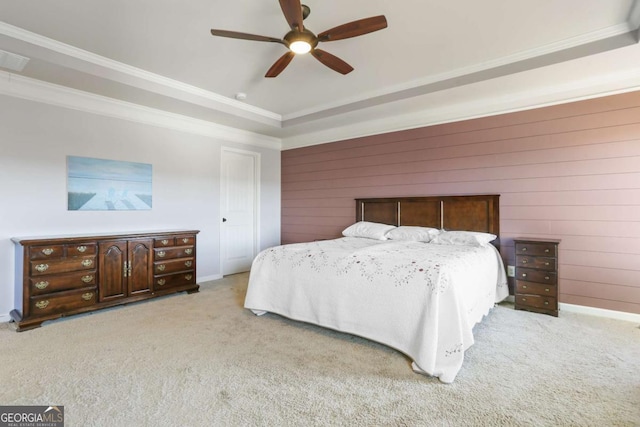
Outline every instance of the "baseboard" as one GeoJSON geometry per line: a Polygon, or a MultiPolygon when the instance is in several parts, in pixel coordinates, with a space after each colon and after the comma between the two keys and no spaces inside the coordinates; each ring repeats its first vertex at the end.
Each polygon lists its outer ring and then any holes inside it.
{"type": "Polygon", "coordinates": [[[577,313],[620,320],[632,322],[636,323],[640,323],[640,314],[630,313],[592,307],[562,303],[560,303],[558,308],[562,311],[577,313]]]}
{"type": "Polygon", "coordinates": [[[221,275],[209,275],[211,276],[207,276],[199,277],[197,279],[197,283],[200,283],[210,281],[218,280],[223,278],[223,276],[221,275]]]}
{"type": "Polygon", "coordinates": [[[12,319],[10,315],[10,314],[6,313],[8,314],[0,314],[0,323],[10,322],[12,319]]]}

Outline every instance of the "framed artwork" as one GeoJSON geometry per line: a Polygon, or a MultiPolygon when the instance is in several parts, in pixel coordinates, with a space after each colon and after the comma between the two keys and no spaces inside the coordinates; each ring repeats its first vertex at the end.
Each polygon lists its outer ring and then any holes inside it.
{"type": "Polygon", "coordinates": [[[150,210],[152,206],[152,164],[81,157],[67,156],[67,176],[68,210],[150,210]]]}

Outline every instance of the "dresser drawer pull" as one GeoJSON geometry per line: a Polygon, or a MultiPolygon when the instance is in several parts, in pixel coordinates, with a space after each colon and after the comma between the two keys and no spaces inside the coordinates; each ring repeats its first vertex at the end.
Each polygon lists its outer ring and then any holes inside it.
{"type": "Polygon", "coordinates": [[[82,294],[82,299],[86,301],[88,301],[92,299],[94,294],[90,292],[88,293],[86,293],[82,294]]]}
{"type": "Polygon", "coordinates": [[[49,286],[49,282],[47,281],[40,281],[35,284],[35,287],[41,290],[42,290],[48,287],[49,286]]]}
{"type": "Polygon", "coordinates": [[[549,262],[547,262],[546,261],[545,266],[549,266],[549,262]]]}
{"type": "Polygon", "coordinates": [[[185,254],[190,255],[192,254],[193,250],[194,249],[188,248],[190,249],[185,249],[185,254]]]}
{"type": "Polygon", "coordinates": [[[545,280],[549,280],[551,278],[549,276],[545,276],[545,280]]]}
{"type": "Polygon", "coordinates": [[[167,244],[168,246],[169,241],[167,239],[163,239],[161,242],[162,244],[166,246],[167,244]]]}
{"type": "Polygon", "coordinates": [[[522,260],[522,264],[527,264],[527,260],[522,260]]]}
{"type": "Polygon", "coordinates": [[[184,238],[182,239],[183,243],[188,243],[189,239],[188,238],[184,238]]]}
{"type": "Polygon", "coordinates": [[[166,252],[164,251],[160,251],[157,253],[158,257],[164,257],[166,254],[166,252]]]}
{"type": "Polygon", "coordinates": [[[164,271],[166,268],[167,267],[163,264],[159,265],[158,265],[157,269],[160,271],[164,271]]]}
{"type": "Polygon", "coordinates": [[[50,248],[45,248],[44,250],[43,248],[41,252],[45,255],[51,255],[54,251],[54,249],[50,248]]]}
{"type": "Polygon", "coordinates": [[[522,252],[526,252],[527,250],[526,246],[525,248],[524,246],[521,250],[522,252]]]}
{"type": "Polygon", "coordinates": [[[86,259],[82,261],[82,265],[85,267],[87,267],[92,266],[93,262],[94,261],[90,259],[86,259]]]}
{"type": "Polygon", "coordinates": [[[528,300],[526,298],[522,298],[522,301],[526,302],[528,300]]]}
{"type": "Polygon", "coordinates": [[[191,280],[193,276],[190,274],[188,274],[184,276],[187,281],[191,280]]]}
{"type": "Polygon", "coordinates": [[[186,261],[185,264],[186,267],[191,267],[192,265],[192,261],[186,261]]]}
{"type": "Polygon", "coordinates": [[[527,289],[527,286],[525,285],[522,286],[523,289],[527,289]]]}
{"type": "Polygon", "coordinates": [[[45,309],[49,304],[49,300],[41,300],[36,303],[35,306],[40,309],[45,309]]]}
{"type": "Polygon", "coordinates": [[[81,281],[85,283],[89,283],[93,280],[93,276],[91,275],[84,275],[86,276],[82,276],[81,281]]]}
{"type": "Polygon", "coordinates": [[[526,272],[525,274],[524,272],[522,275],[523,278],[526,278],[527,276],[526,272]]]}
{"type": "Polygon", "coordinates": [[[548,292],[550,291],[549,288],[545,288],[545,291],[548,292]]]}
{"type": "Polygon", "coordinates": [[[544,304],[547,305],[550,303],[547,301],[545,301],[544,304]]]}
{"type": "Polygon", "coordinates": [[[87,246],[83,245],[79,246],[77,246],[76,250],[81,253],[82,253],[86,252],[87,248],[87,246]]]}
{"type": "Polygon", "coordinates": [[[47,270],[48,270],[49,266],[48,264],[40,264],[36,266],[35,265],[35,269],[39,272],[43,272],[47,270]]]}
{"type": "Polygon", "coordinates": [[[549,248],[545,249],[545,253],[549,253],[551,251],[548,249],[549,248]]]}
{"type": "Polygon", "coordinates": [[[166,280],[164,279],[160,279],[157,281],[158,285],[163,286],[166,282],[166,280]]]}

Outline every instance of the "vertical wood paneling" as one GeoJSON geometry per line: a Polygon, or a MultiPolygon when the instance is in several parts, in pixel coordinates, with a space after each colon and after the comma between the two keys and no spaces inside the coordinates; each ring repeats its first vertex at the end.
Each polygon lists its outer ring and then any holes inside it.
{"type": "Polygon", "coordinates": [[[501,194],[502,253],[507,263],[513,263],[513,239],[517,237],[537,237],[560,238],[560,302],[640,313],[640,91],[586,101],[497,116],[366,137],[286,151],[282,152],[282,243],[289,243],[338,237],[342,229],[354,221],[354,198],[492,193],[501,194]]]}

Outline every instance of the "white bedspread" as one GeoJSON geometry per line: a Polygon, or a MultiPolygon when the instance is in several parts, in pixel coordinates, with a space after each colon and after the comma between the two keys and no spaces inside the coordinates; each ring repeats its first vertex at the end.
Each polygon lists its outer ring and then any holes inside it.
{"type": "Polygon", "coordinates": [[[463,363],[464,351],[474,343],[472,328],[495,304],[508,296],[504,265],[495,247],[471,247],[399,241],[383,241],[361,238],[346,237],[333,240],[279,246],[264,250],[254,259],[244,306],[256,313],[271,312],[293,319],[311,323],[367,338],[395,348],[413,359],[413,370],[435,376],[445,383],[453,382],[463,363]]]}

